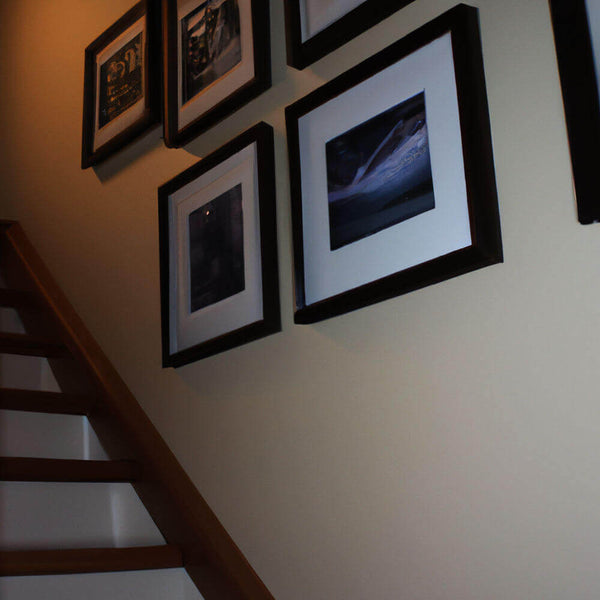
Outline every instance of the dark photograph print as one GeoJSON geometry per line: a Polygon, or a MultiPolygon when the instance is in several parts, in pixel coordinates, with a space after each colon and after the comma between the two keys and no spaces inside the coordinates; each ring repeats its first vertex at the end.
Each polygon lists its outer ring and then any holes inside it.
{"type": "Polygon", "coordinates": [[[392,107],[326,143],[327,183],[331,250],[335,250],[403,221],[435,208],[425,107],[425,93],[421,93],[392,107]]]}
{"type": "Polygon", "coordinates": [[[243,291],[245,287],[244,268],[242,193],[241,184],[239,184],[189,214],[190,275],[190,311],[194,312],[243,291]]]}
{"type": "Polygon", "coordinates": [[[99,83],[99,128],[103,127],[123,113],[143,97],[143,82],[142,78],[143,60],[142,33],[140,33],[100,66],[99,83]]]}
{"type": "Polygon", "coordinates": [[[206,0],[181,20],[182,60],[182,102],[186,103],[208,86],[225,75],[241,62],[240,18],[238,0],[206,0]]]}

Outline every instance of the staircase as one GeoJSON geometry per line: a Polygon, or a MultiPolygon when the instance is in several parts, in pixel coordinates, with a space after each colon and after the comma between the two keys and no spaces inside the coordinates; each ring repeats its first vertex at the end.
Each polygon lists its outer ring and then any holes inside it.
{"type": "Polygon", "coordinates": [[[71,307],[17,223],[0,221],[0,599],[5,600],[30,600],[41,597],[50,600],[67,600],[85,595],[86,600],[143,598],[150,600],[271,600],[270,594],[194,486],[71,307]]]}

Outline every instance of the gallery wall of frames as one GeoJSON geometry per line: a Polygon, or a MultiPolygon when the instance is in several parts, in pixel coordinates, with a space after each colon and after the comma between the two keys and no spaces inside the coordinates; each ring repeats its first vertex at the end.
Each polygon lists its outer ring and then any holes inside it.
{"type": "MultiPolygon", "coordinates": [[[[331,318],[504,260],[501,237],[478,10],[461,3],[287,106],[285,110],[292,214],[295,324],[307,324],[331,318]]],[[[281,330],[278,274],[273,131],[269,123],[247,123],[246,130],[158,188],[163,367],[177,367],[281,330]]],[[[271,86],[269,0],[142,0],[86,47],[81,168],[95,167],[162,120],[164,144],[179,148],[209,131],[271,86]]],[[[600,220],[600,202],[591,193],[591,182],[600,123],[596,70],[600,32],[590,31],[586,1],[551,0],[581,223],[600,220]]],[[[287,64],[296,69],[306,68],[395,12],[418,0],[347,0],[343,2],[316,0],[285,0],[287,64]]]]}

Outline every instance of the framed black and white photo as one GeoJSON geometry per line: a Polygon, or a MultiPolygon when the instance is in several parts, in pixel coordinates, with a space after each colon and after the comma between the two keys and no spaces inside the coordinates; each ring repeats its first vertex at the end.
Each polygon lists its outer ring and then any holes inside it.
{"type": "Polygon", "coordinates": [[[477,9],[461,4],[286,108],[291,187],[296,300],[295,322],[306,324],[344,313],[502,260],[501,237],[477,9]]]}
{"type": "Polygon", "coordinates": [[[158,14],[150,0],[144,0],[137,4],[86,48],[85,53],[83,130],[82,139],[82,168],[87,168],[103,160],[130,142],[154,124],[160,122],[160,47],[158,37],[158,14]]]}
{"type": "Polygon", "coordinates": [[[269,8],[268,0],[163,0],[163,38],[165,73],[165,144],[170,147],[180,147],[269,88],[271,84],[269,8]]]}
{"type": "Polygon", "coordinates": [[[163,367],[177,367],[251,341],[280,330],[280,322],[275,207],[273,131],[269,125],[260,123],[228,143],[159,188],[159,212],[163,367]]]}
{"type": "Polygon", "coordinates": [[[291,66],[302,69],[338,48],[414,0],[284,0],[286,13],[287,62],[291,66]]]}
{"type": "Polygon", "coordinates": [[[570,148],[579,223],[588,224],[600,221],[600,198],[598,194],[597,173],[600,162],[600,110],[599,93],[600,71],[600,0],[550,0],[550,4],[570,148]]]}

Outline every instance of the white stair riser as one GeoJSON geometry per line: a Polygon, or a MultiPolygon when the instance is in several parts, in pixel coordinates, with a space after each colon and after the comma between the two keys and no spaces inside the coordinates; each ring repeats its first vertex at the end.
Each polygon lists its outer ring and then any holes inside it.
{"type": "Polygon", "coordinates": [[[1,482],[0,487],[0,548],[13,550],[94,547],[121,547],[165,544],[164,539],[129,483],[69,483],[1,482]]]}
{"type": "Polygon", "coordinates": [[[10,577],[0,578],[0,599],[5,600],[82,600],[140,600],[203,600],[201,596],[183,569],[161,570],[95,574],[10,577]]]}
{"type": "MultiPolygon", "coordinates": [[[[46,358],[4,354],[0,356],[0,386],[33,390],[60,391],[46,358]]],[[[0,308],[0,331],[11,333],[26,333],[23,325],[15,310],[10,308],[0,308]]]]}
{"type": "Polygon", "coordinates": [[[0,330],[4,332],[13,333],[25,333],[24,327],[15,309],[3,307],[0,310],[0,330]]]}
{"type": "Polygon", "coordinates": [[[108,458],[89,422],[87,417],[72,415],[63,415],[5,410],[0,410],[0,456],[72,459],[85,459],[102,460],[108,458]]]}
{"type": "Polygon", "coordinates": [[[53,375],[46,358],[31,356],[26,356],[7,354],[2,354],[0,357],[0,387],[47,391],[61,391],[53,375]]]}

